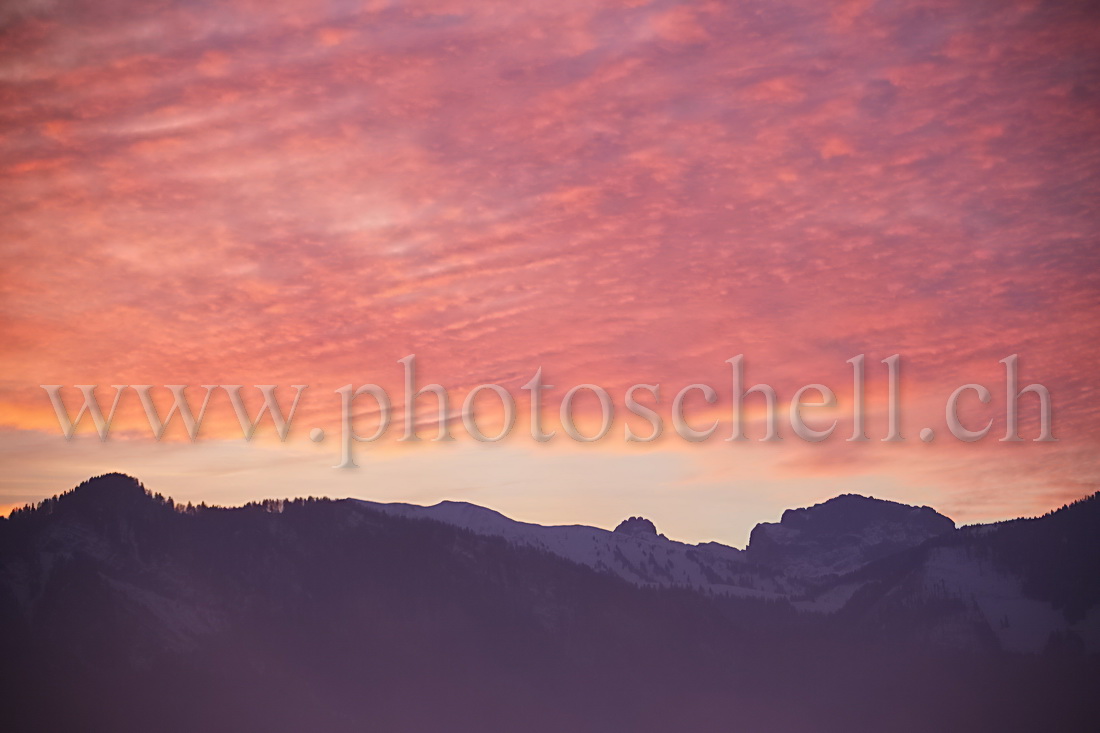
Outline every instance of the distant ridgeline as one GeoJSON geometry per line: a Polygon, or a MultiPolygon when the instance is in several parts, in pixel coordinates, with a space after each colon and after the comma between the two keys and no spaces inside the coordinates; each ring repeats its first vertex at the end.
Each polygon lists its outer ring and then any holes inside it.
{"type": "Polygon", "coordinates": [[[851,495],[785,513],[778,523],[757,525],[745,550],[709,543],[690,545],[669,540],[647,519],[632,516],[615,529],[525,524],[475,505],[447,501],[431,507],[320,499],[269,501],[237,508],[180,507],[121,474],[108,474],[0,521],[0,700],[5,730],[464,731],[773,731],[1090,730],[1100,711],[1100,496],[1096,495],[1042,517],[960,529],[935,510],[851,495]]]}

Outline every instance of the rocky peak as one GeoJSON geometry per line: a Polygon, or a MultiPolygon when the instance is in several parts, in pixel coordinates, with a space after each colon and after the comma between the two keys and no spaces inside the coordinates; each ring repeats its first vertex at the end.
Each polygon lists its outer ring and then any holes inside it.
{"type": "Polygon", "coordinates": [[[613,532],[637,537],[657,538],[658,536],[655,526],[651,521],[642,517],[631,517],[621,522],[613,532]]]}
{"type": "Polygon", "coordinates": [[[951,519],[926,506],[918,507],[856,494],[844,494],[807,508],[787,509],[782,516],[779,525],[815,534],[843,534],[861,531],[874,524],[885,522],[902,524],[919,531],[927,532],[930,536],[953,530],[956,526],[951,519]]]}
{"type": "Polygon", "coordinates": [[[928,507],[919,507],[853,494],[845,494],[813,506],[785,511],[779,523],[761,523],[752,530],[747,551],[751,560],[781,568],[794,575],[815,575],[842,574],[878,558],[919,545],[932,538],[955,530],[952,520],[928,507]]]}

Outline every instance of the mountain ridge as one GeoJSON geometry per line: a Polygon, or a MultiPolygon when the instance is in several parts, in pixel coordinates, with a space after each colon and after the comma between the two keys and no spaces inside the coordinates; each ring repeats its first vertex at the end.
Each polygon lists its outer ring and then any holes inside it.
{"type": "MultiPolygon", "coordinates": [[[[1100,493],[1040,517],[956,528],[954,522],[934,510],[856,494],[843,494],[808,507],[785,510],[778,523],[758,523],[745,550],[711,542],[693,545],[666,538],[649,520],[631,516],[613,530],[583,525],[542,525],[512,520],[500,512],[468,502],[445,500],[430,506],[349,499],[335,502],[413,521],[432,521],[548,554],[644,588],[682,589],[711,596],[789,603],[801,612],[838,617],[850,616],[880,590],[889,587],[888,602],[918,604],[934,599],[965,602],[970,611],[939,619],[929,635],[943,635],[945,625],[963,623],[982,630],[995,647],[1034,654],[1045,648],[1052,636],[1065,635],[1078,639],[1085,649],[1100,651],[1100,600],[1100,590],[1074,590],[1075,576],[1059,569],[1065,558],[1046,559],[1040,571],[1030,566],[1017,549],[998,538],[1029,522],[1057,522],[1076,506],[1100,506],[1100,493]],[[1011,560],[996,566],[976,554],[976,547],[988,554],[991,541],[1011,560]],[[920,568],[903,577],[893,569],[900,558],[911,556],[920,568]]],[[[167,511],[187,513],[207,510],[206,505],[180,507],[122,473],[90,478],[72,490],[12,515],[84,512],[106,531],[135,544],[135,529],[126,526],[125,517],[167,511]]],[[[257,506],[267,511],[280,511],[286,500],[269,500],[220,511],[233,513],[257,506]]],[[[1087,570],[1100,572],[1100,561],[1083,561],[1087,570]]],[[[1081,555],[1098,554],[1082,543],[1081,555]]],[[[1077,528],[1075,536],[1089,537],[1087,529],[1077,528]]],[[[1090,521],[1100,527],[1100,515],[1090,521]]]]}
{"type": "MultiPolygon", "coordinates": [[[[0,673],[0,698],[7,730],[362,730],[365,723],[382,730],[690,730],[961,731],[983,726],[1006,730],[1088,730],[1098,711],[1090,693],[1100,679],[1100,658],[1091,635],[1097,607],[1093,552],[1099,532],[1095,498],[1050,516],[980,531],[955,530],[798,591],[740,595],[635,579],[554,553],[554,536],[590,552],[593,536],[611,541],[636,568],[654,578],[677,575],[673,557],[708,568],[707,546],[574,526],[531,538],[531,527],[469,505],[443,507],[521,533],[511,539],[354,500],[270,500],[233,508],[177,505],[127,477],[107,476],[102,484],[60,495],[0,522],[0,673]]],[[[717,547],[732,570],[766,579],[775,569],[755,570],[741,549],[717,547]]]]}

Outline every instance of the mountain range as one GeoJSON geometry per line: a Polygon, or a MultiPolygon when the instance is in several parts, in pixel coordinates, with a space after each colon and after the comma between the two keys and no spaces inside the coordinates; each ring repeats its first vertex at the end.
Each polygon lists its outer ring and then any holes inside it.
{"type": "Polygon", "coordinates": [[[514,521],[490,509],[458,501],[425,506],[325,499],[271,500],[235,508],[180,506],[121,474],[108,474],[0,520],[0,700],[5,730],[157,731],[512,731],[796,731],[1093,730],[1100,706],[1100,493],[1038,518],[964,527],[935,511],[852,494],[783,513],[779,522],[756,525],[744,550],[715,543],[687,544],[666,538],[648,518],[628,517],[613,531],[584,526],[544,526],[514,521]]]}

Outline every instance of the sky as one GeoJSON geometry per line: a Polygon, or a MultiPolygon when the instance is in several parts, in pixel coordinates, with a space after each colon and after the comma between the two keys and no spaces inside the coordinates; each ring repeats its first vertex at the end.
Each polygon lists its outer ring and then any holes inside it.
{"type": "MultiPolygon", "coordinates": [[[[67,490],[88,475],[121,469],[176,500],[230,504],[266,497],[316,495],[430,503],[444,498],[476,502],[531,522],[613,525],[641,513],[676,540],[744,543],[753,524],[848,491],[933,506],[963,524],[1041,513],[1100,489],[1100,412],[1096,387],[1100,349],[1100,7],[1091,2],[821,0],[722,2],[565,1],[173,2],[11,0],[0,11],[0,512],[67,490]],[[416,354],[418,384],[443,384],[456,404],[477,384],[500,384],[516,397],[519,420],[506,440],[479,444],[455,424],[456,441],[401,443],[401,414],[380,441],[355,445],[358,469],[338,469],[340,386],[378,383],[402,403],[402,358],[416,354]],[[296,384],[308,385],[285,443],[267,422],[246,442],[224,392],[215,392],[196,443],[176,421],[154,442],[135,393],[122,394],[110,439],[100,442],[87,416],[67,442],[42,385],[57,384],[75,415],[81,384],[96,385],[106,411],[116,385],[186,385],[197,410],[205,385],[274,385],[288,407],[296,384]],[[599,442],[535,441],[528,434],[525,383],[542,368],[549,428],[565,391],[578,383],[603,386],[617,405],[611,431],[599,442]],[[691,425],[720,424],[707,442],[683,441],[670,427],[651,444],[625,441],[625,424],[644,434],[647,424],[624,410],[627,387],[661,384],[659,410],[667,424],[672,396],[694,382],[717,390],[713,406],[697,390],[684,403],[691,425]],[[730,442],[731,356],[744,355],[746,385],[766,382],[778,392],[781,442],[765,442],[763,400],[747,396],[746,442],[730,442]],[[1005,442],[1005,357],[1018,353],[1020,386],[1039,382],[1051,392],[1055,442],[1038,442],[1038,399],[1020,398],[1020,442],[1005,442]],[[829,385],[839,404],[805,414],[816,427],[840,421],[829,440],[809,444],[791,433],[786,406],[800,385],[829,385]],[[945,400],[968,382],[990,388],[988,406],[969,393],[961,411],[970,427],[994,420],[986,439],[964,444],[946,432],[945,400]],[[866,355],[867,442],[851,442],[852,370],[847,359],[866,355]],[[903,441],[887,443],[886,358],[900,354],[903,441]]],[[[574,403],[578,422],[591,432],[597,401],[587,393],[574,403]]],[[[365,398],[356,404],[363,435],[377,422],[365,398]]],[[[486,433],[501,409],[482,394],[486,433]]],[[[427,421],[435,407],[423,398],[417,414],[427,421]]],[[[168,390],[154,389],[166,413],[168,390]]],[[[261,403],[246,386],[250,411],[261,403]]]]}

